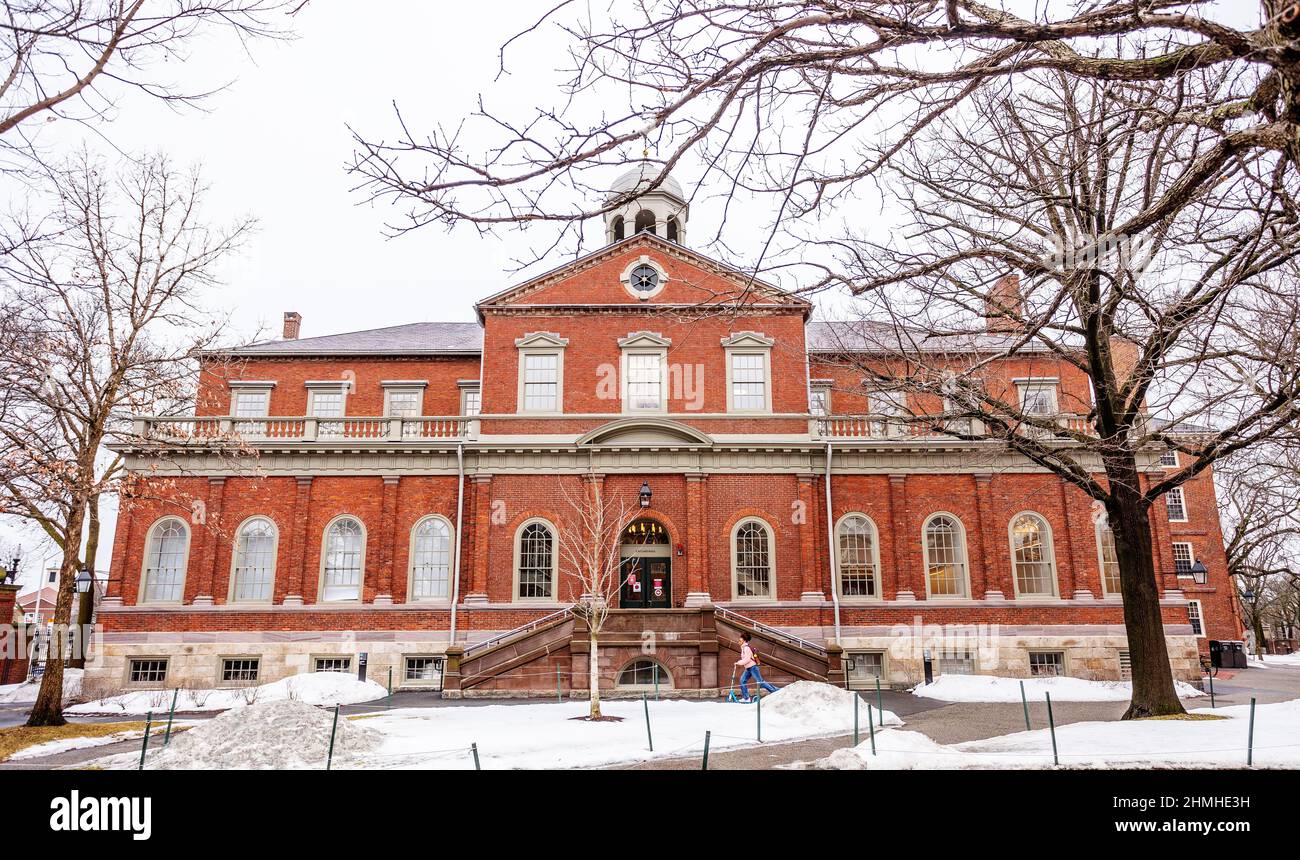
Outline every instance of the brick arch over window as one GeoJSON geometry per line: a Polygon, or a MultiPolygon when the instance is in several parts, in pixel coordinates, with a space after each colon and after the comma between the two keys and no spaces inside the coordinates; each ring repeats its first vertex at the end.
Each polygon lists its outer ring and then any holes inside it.
{"type": "Polygon", "coordinates": [[[674,550],[682,541],[681,533],[672,519],[660,511],[643,509],[638,508],[631,511],[619,529],[620,537],[619,544],[621,545],[621,535],[624,528],[639,520],[651,520],[661,525],[667,530],[669,537],[669,544],[674,550]]]}

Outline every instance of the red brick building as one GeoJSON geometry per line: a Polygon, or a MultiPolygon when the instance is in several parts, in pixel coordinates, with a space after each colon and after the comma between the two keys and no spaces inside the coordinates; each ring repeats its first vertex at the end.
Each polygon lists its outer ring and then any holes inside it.
{"type": "MultiPolygon", "coordinates": [[[[194,417],[138,419],[140,443],[123,449],[139,482],[118,520],[104,623],[103,663],[90,676],[107,684],[244,683],[312,670],[355,670],[366,653],[370,677],[471,695],[585,689],[588,648],[556,542],[569,517],[565,502],[594,490],[627,498],[638,514],[619,543],[624,581],[601,646],[602,684],[613,690],[659,682],[687,695],[726,685],[739,631],[755,631],[771,677],[900,684],[919,681],[927,648],[935,671],[1121,677],[1126,658],[1121,606],[1107,539],[1084,493],[997,446],[918,430],[889,416],[928,408],[865,389],[851,366],[872,353],[870,326],[810,321],[811,304],[693,251],[684,244],[688,209],[671,181],[607,218],[608,244],[601,250],[478,302],[476,323],[416,323],[360,332],[300,339],[298,314],[286,314],[284,338],[205,359],[194,417]],[[255,459],[231,451],[232,439],[257,452],[255,459]]],[[[1211,477],[1207,471],[1154,513],[1155,558],[1174,671],[1192,679],[1206,639],[1238,637],[1211,477]],[[1189,576],[1195,560],[1211,572],[1202,586],[1189,576]]],[[[1032,351],[996,362],[985,383],[1040,402],[1067,421],[1089,411],[1089,383],[1076,368],[1032,351]]],[[[998,350],[1007,335],[990,330],[969,348],[998,350]]],[[[1147,471],[1167,468],[1153,451],[1147,471]]]]}

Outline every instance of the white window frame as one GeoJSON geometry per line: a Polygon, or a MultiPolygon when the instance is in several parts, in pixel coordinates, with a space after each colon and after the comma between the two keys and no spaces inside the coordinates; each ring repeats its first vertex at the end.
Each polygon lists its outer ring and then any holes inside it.
{"type": "Polygon", "coordinates": [[[384,390],[384,417],[397,417],[412,418],[421,417],[424,413],[424,396],[428,383],[421,381],[401,381],[393,380],[380,383],[384,390]],[[412,416],[395,416],[392,407],[392,396],[396,395],[416,395],[416,410],[412,416]]]}
{"type": "Polygon", "coordinates": [[[307,417],[314,418],[327,422],[332,421],[342,421],[347,417],[348,409],[347,402],[351,387],[350,381],[342,380],[330,380],[328,381],[309,381],[305,383],[308,390],[307,417]],[[319,393],[340,394],[340,414],[336,416],[320,416],[316,414],[316,400],[319,393]]]}
{"type": "Polygon", "coordinates": [[[1165,502],[1169,522],[1188,522],[1188,514],[1185,494],[1182,486],[1178,486],[1167,491],[1165,495],[1165,502]],[[1181,516],[1175,517],[1170,501],[1173,497],[1178,499],[1178,506],[1181,512],[1181,516]]]}
{"type": "Polygon", "coordinates": [[[278,564],[278,554],[280,546],[278,526],[271,517],[263,514],[255,514],[247,518],[237,526],[232,544],[229,584],[227,602],[233,604],[266,604],[274,602],[275,587],[278,564]],[[237,597],[239,572],[243,558],[241,546],[244,529],[257,520],[265,521],[270,524],[272,543],[269,591],[267,597],[260,599],[242,599],[237,597]]]}
{"type": "Polygon", "coordinates": [[[1171,557],[1178,577],[1191,578],[1193,575],[1191,571],[1196,562],[1195,546],[1190,542],[1186,541],[1173,541],[1171,544],[1171,557]],[[1178,559],[1178,552],[1177,548],[1181,546],[1187,548],[1188,562],[1186,571],[1178,571],[1177,567],[1178,559]]]}
{"type": "Polygon", "coordinates": [[[631,262],[620,274],[620,281],[627,293],[638,300],[644,302],[659,295],[666,287],[669,281],[669,277],[664,267],[647,255],[642,255],[637,259],[631,262]],[[658,276],[655,289],[645,292],[638,291],[633,288],[631,282],[631,275],[634,270],[643,265],[647,266],[655,270],[658,276]]]}
{"type": "Polygon", "coordinates": [[[420,518],[410,529],[408,556],[407,602],[440,605],[449,605],[451,601],[451,594],[454,576],[456,539],[454,527],[448,518],[439,514],[431,514],[420,518]],[[417,532],[426,524],[431,522],[440,522],[447,531],[447,595],[443,597],[415,597],[416,549],[417,532]]]}
{"type": "MultiPolygon", "coordinates": [[[[1107,522],[1103,520],[1095,524],[1095,532],[1100,588],[1103,597],[1121,597],[1123,593],[1119,590],[1112,591],[1106,587],[1106,562],[1103,544],[1103,534],[1111,533],[1112,546],[1114,546],[1114,537],[1107,522]]],[[[1115,553],[1116,579],[1119,577],[1117,548],[1115,553]]]]}
{"type": "Polygon", "coordinates": [[[1059,598],[1059,583],[1053,531],[1050,523],[1044,515],[1032,510],[1024,510],[1013,515],[1008,522],[1008,533],[1013,589],[1017,599],[1034,600],[1054,599],[1059,598]],[[1024,593],[1021,589],[1016,550],[1015,525],[1022,517],[1029,517],[1038,521],[1050,577],[1050,593],[1024,593]]]}
{"type": "Polygon", "coordinates": [[[457,383],[460,390],[459,409],[459,415],[470,418],[477,418],[482,410],[481,387],[478,380],[463,380],[457,383]],[[468,406],[471,394],[477,398],[478,405],[472,415],[469,411],[468,406]]]}
{"type": "Polygon", "coordinates": [[[662,414],[668,412],[668,349],[672,342],[656,332],[640,331],[631,333],[618,341],[621,350],[620,365],[620,396],[623,413],[662,414]],[[632,404],[629,394],[631,357],[646,355],[657,356],[659,361],[659,403],[653,407],[637,407],[632,404]]]}
{"type": "Polygon", "coordinates": [[[1207,636],[1202,600],[1188,600],[1188,611],[1189,623],[1193,628],[1194,635],[1198,638],[1206,638],[1207,636]],[[1199,633],[1195,630],[1196,626],[1200,627],[1199,633]],[[1194,605],[1195,613],[1191,610],[1194,605]]]}
{"type": "Polygon", "coordinates": [[[872,435],[879,437],[903,437],[911,434],[911,427],[905,420],[912,416],[906,391],[896,389],[883,389],[879,388],[867,391],[869,414],[880,416],[884,419],[873,422],[872,435]],[[884,410],[879,407],[882,403],[889,404],[884,410]],[[899,420],[888,420],[892,417],[899,420]]]}
{"type": "Polygon", "coordinates": [[[270,413],[271,396],[276,385],[275,381],[249,380],[233,380],[228,383],[230,391],[230,417],[236,419],[253,420],[267,418],[270,413]],[[241,416],[239,412],[239,397],[245,394],[255,394],[263,396],[265,400],[265,407],[260,414],[241,416]]]}
{"type": "Polygon", "coordinates": [[[835,541],[836,565],[834,585],[841,601],[847,603],[866,603],[881,601],[881,577],[879,529],[872,518],[862,511],[851,511],[844,514],[837,520],[834,530],[835,541]],[[850,518],[859,518],[865,521],[871,532],[871,558],[870,562],[872,569],[873,595],[845,595],[842,588],[844,561],[841,540],[841,529],[850,518]]]}
{"type": "Polygon", "coordinates": [[[1175,469],[1179,467],[1179,462],[1178,451],[1175,449],[1168,449],[1161,454],[1158,459],[1158,464],[1162,467],[1168,469],[1172,468],[1175,469]],[[1170,458],[1173,462],[1166,462],[1166,458],[1170,458]]]}
{"type": "Polygon", "coordinates": [[[726,399],[728,413],[745,414],[768,414],[772,412],[773,392],[771,353],[775,340],[755,331],[743,331],[733,333],[721,340],[725,355],[726,399]],[[761,408],[737,408],[734,402],[733,371],[734,357],[743,355],[756,355],[761,357],[763,373],[764,395],[764,402],[761,408]]]}
{"type": "Polygon", "coordinates": [[[368,540],[368,530],[362,517],[349,513],[340,513],[328,522],[322,532],[318,578],[317,601],[321,603],[337,603],[341,604],[358,603],[364,601],[368,540]],[[360,525],[361,545],[359,560],[359,570],[356,597],[351,597],[325,599],[326,573],[329,535],[336,524],[345,519],[351,519],[360,525]]]}
{"type": "Polygon", "coordinates": [[[1059,378],[1034,378],[1014,379],[1013,381],[1017,388],[1017,407],[1022,413],[1042,418],[1052,417],[1060,414],[1059,397],[1059,378]],[[1050,392],[1050,402],[1051,410],[1045,413],[1029,412],[1025,409],[1027,393],[1037,390],[1046,390],[1050,392]]]}
{"type": "Polygon", "coordinates": [[[560,547],[558,529],[551,520],[541,516],[528,518],[516,528],[512,540],[512,602],[517,603],[550,604],[559,602],[558,591],[560,583],[558,573],[560,547]],[[550,557],[551,565],[551,584],[549,597],[520,597],[522,551],[521,542],[525,529],[534,524],[541,524],[549,529],[551,537],[550,557]]]}
{"type": "Polygon", "coordinates": [[[183,603],[188,576],[188,569],[192,540],[192,530],[180,517],[169,515],[160,518],[153,523],[146,532],[145,550],[142,562],[138,602],[142,604],[161,605],[178,605],[183,603]],[[179,525],[184,535],[184,543],[178,588],[179,596],[173,599],[159,600],[151,600],[148,596],[151,583],[150,570],[150,561],[154,554],[153,549],[156,533],[165,523],[174,522],[179,525]]]}
{"type": "Polygon", "coordinates": [[[518,372],[516,414],[564,414],[564,353],[569,341],[553,332],[532,332],[514,341],[518,351],[518,372]],[[552,355],[556,357],[555,409],[528,409],[526,402],[526,372],[527,356],[552,355]]]}
{"type": "Polygon", "coordinates": [[[816,418],[823,418],[832,415],[832,397],[833,383],[826,380],[811,380],[809,388],[809,414],[816,418]],[[820,394],[822,401],[822,410],[818,411],[815,404],[820,394]]]}
{"type": "Polygon", "coordinates": [[[445,655],[437,654],[420,654],[403,654],[401,658],[401,674],[399,687],[406,688],[428,688],[441,689],[445,675],[446,667],[446,660],[445,655]],[[435,677],[429,678],[421,678],[413,679],[408,677],[409,662],[413,660],[430,660],[435,677]]]}
{"type": "Polygon", "coordinates": [[[756,516],[746,516],[735,523],[730,532],[729,546],[731,575],[731,596],[733,601],[744,602],[773,602],[777,600],[778,588],[775,528],[766,520],[756,516]],[[740,596],[739,591],[738,574],[739,570],[738,537],[740,531],[746,524],[756,523],[765,530],[767,541],[767,555],[769,590],[767,595],[752,595],[740,596]]]}
{"type": "Polygon", "coordinates": [[[923,571],[927,600],[971,600],[970,561],[966,527],[960,517],[950,511],[935,511],[924,519],[921,529],[921,538],[924,567],[923,571]],[[948,518],[956,524],[961,554],[961,573],[962,593],[957,595],[943,594],[936,595],[932,592],[930,570],[931,566],[930,549],[928,541],[928,530],[932,522],[939,517],[948,518]]]}

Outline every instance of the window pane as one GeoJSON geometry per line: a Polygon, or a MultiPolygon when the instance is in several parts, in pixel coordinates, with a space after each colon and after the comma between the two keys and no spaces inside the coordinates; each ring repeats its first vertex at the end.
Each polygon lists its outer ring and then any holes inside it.
{"type": "Polygon", "coordinates": [[[1204,635],[1204,631],[1201,610],[1201,605],[1199,601],[1189,601],[1188,608],[1189,621],[1192,627],[1194,634],[1198,636],[1204,635]]]}
{"type": "Polygon", "coordinates": [[[269,402],[269,393],[265,391],[240,391],[235,394],[235,401],[233,413],[235,417],[264,417],[268,414],[269,402]]]}
{"type": "Polygon", "coordinates": [[[949,517],[941,516],[932,519],[926,528],[926,549],[928,576],[931,595],[965,597],[965,552],[963,536],[959,525],[949,517]]]}
{"type": "Polygon", "coordinates": [[[1107,525],[1101,524],[1098,528],[1098,538],[1101,560],[1103,590],[1106,594],[1117,595],[1121,594],[1120,574],[1113,532],[1107,525]]]}
{"type": "Polygon", "coordinates": [[[481,408],[481,393],[479,389],[476,388],[472,389],[466,389],[464,393],[464,414],[467,416],[476,416],[480,414],[481,408]]]}
{"type": "Polygon", "coordinates": [[[448,593],[451,559],[450,528],[440,519],[427,519],[417,526],[414,538],[412,581],[412,599],[447,599],[448,593]]]}
{"type": "Polygon", "coordinates": [[[647,409],[656,410],[661,408],[662,372],[662,357],[658,354],[632,354],[627,356],[627,386],[628,408],[633,409],[647,409]]]}
{"type": "Polygon", "coordinates": [[[343,518],[330,526],[326,541],[324,576],[322,599],[326,601],[336,600],[359,599],[361,591],[362,569],[361,565],[364,542],[360,523],[353,518],[343,518]]]}
{"type": "Polygon", "coordinates": [[[1021,385],[1020,390],[1022,411],[1028,414],[1037,415],[1050,415],[1056,413],[1056,394],[1055,385],[1047,384],[1034,384],[1032,385],[1021,385]]]}
{"type": "Polygon", "coordinates": [[[1035,677],[1042,676],[1059,676],[1064,675],[1064,657],[1063,652],[1030,652],[1029,657],[1029,663],[1030,675],[1035,677]]]}
{"type": "Polygon", "coordinates": [[[1012,535],[1015,571],[1019,593],[1029,595],[1050,595],[1054,593],[1051,552],[1046,525],[1039,517],[1027,514],[1018,517],[1012,526],[1012,535]]]}
{"type": "Polygon", "coordinates": [[[254,682],[258,679],[260,659],[225,659],[222,666],[222,682],[254,682]]]}
{"type": "Polygon", "coordinates": [[[238,601],[265,601],[271,598],[275,562],[276,542],[274,525],[263,517],[248,521],[241,529],[236,543],[235,580],[232,599],[238,601]]]}
{"type": "Polygon", "coordinates": [[[851,516],[842,521],[839,531],[839,571],[841,586],[841,595],[846,597],[861,596],[875,596],[875,571],[874,550],[875,536],[873,527],[865,517],[851,516]]]}
{"type": "Polygon", "coordinates": [[[1192,567],[1194,563],[1194,554],[1190,543],[1177,542],[1173,544],[1173,557],[1175,570],[1178,576],[1191,576],[1192,567]]]}
{"type": "Polygon", "coordinates": [[[1166,503],[1168,514],[1170,520],[1181,521],[1186,519],[1186,512],[1182,487],[1176,487],[1168,491],[1166,498],[1166,503]]]}
{"type": "Polygon", "coordinates": [[[830,398],[830,392],[822,387],[818,389],[813,389],[810,394],[810,412],[815,415],[824,416],[830,414],[829,404],[830,398]]]}
{"type": "Polygon", "coordinates": [[[765,357],[761,354],[733,354],[731,358],[732,378],[732,407],[739,410],[762,410],[766,408],[766,390],[765,357]]]}
{"type": "Polygon", "coordinates": [[[420,415],[422,394],[416,391],[389,391],[388,398],[389,416],[394,417],[415,417],[420,415]]]}
{"type": "Polygon", "coordinates": [[[178,601],[182,599],[186,564],[187,531],[178,519],[168,519],[157,525],[152,533],[146,565],[145,601],[178,601]]]}
{"type": "Polygon", "coordinates": [[[134,659],[130,661],[129,678],[130,683],[162,683],[166,680],[167,659],[134,659]]]}
{"type": "Polygon", "coordinates": [[[349,673],[351,670],[351,657],[329,657],[327,658],[316,658],[314,662],[314,672],[326,672],[349,673]]]}
{"type": "Polygon", "coordinates": [[[767,597],[771,595],[771,571],[769,555],[768,532],[765,526],[756,522],[749,522],[742,525],[736,533],[736,557],[737,597],[767,597]]]}
{"type": "Polygon", "coordinates": [[[552,597],[553,587],[553,536],[551,531],[544,523],[534,523],[527,526],[520,535],[519,598],[545,599],[552,597]]]}
{"type": "Polygon", "coordinates": [[[314,391],[311,396],[312,406],[312,417],[325,418],[338,418],[344,416],[344,394],[340,391],[314,391]]]}

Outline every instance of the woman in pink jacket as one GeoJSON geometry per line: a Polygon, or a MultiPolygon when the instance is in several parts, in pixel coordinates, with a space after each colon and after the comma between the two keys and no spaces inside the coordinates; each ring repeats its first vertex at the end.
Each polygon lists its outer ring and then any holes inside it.
{"type": "Polygon", "coordinates": [[[742,635],[740,658],[735,665],[744,669],[741,678],[741,702],[748,703],[752,701],[748,692],[747,683],[750,678],[754,679],[759,687],[769,692],[775,692],[777,688],[762,678],[755,654],[750,644],[751,634],[745,631],[742,635]]]}

